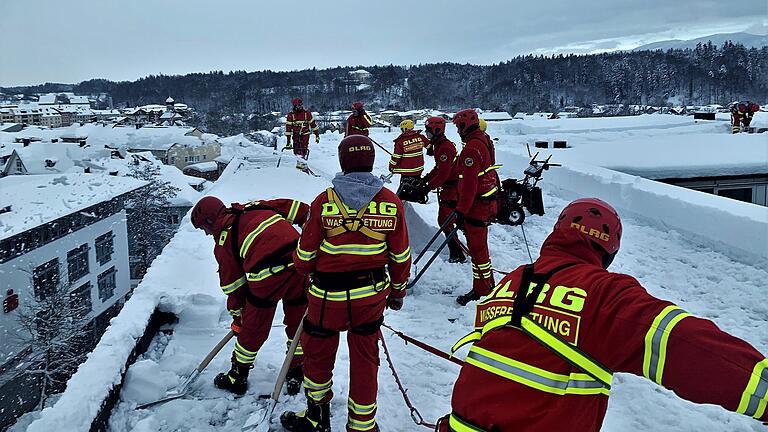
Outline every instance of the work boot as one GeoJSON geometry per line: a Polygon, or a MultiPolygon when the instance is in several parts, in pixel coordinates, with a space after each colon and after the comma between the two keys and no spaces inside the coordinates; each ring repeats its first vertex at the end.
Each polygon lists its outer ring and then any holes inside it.
{"type": "Polygon", "coordinates": [[[299,160],[297,160],[296,164],[296,168],[302,171],[306,171],[308,168],[308,166],[306,162],[299,160]]]}
{"type": "Polygon", "coordinates": [[[480,295],[473,290],[472,290],[467,293],[459,296],[457,297],[456,301],[459,305],[463,306],[467,305],[470,301],[476,301],[480,299],[482,295],[480,295]]]}
{"type": "Polygon", "coordinates": [[[246,393],[247,387],[247,380],[250,370],[253,366],[249,364],[238,363],[233,357],[232,362],[232,368],[226,373],[221,373],[216,376],[214,380],[214,385],[220,389],[229,391],[237,395],[242,395],[246,393]]]}
{"type": "Polygon", "coordinates": [[[466,263],[466,257],[462,249],[456,241],[453,240],[448,243],[449,254],[449,263],[466,263]]]}
{"type": "Polygon", "coordinates": [[[281,415],[280,420],[283,427],[290,432],[330,432],[330,407],[329,403],[319,404],[308,402],[308,408],[304,411],[298,412],[286,411],[281,415]]]}
{"type": "Polygon", "coordinates": [[[298,394],[301,388],[304,376],[303,373],[303,369],[301,365],[289,368],[286,379],[287,394],[292,396],[298,394]]]}

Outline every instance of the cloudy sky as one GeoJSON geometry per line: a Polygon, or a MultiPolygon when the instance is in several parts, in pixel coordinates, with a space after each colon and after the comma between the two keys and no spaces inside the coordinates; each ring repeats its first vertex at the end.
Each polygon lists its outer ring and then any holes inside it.
{"type": "Polygon", "coordinates": [[[441,1],[257,0],[0,0],[0,86],[34,84],[48,81],[73,83],[92,78],[131,80],[150,74],[177,74],[215,70],[286,70],[343,65],[412,64],[446,61],[491,64],[522,54],[571,52],[584,53],[624,49],[665,39],[689,39],[716,33],[744,31],[759,34],[768,34],[768,0],[684,0],[588,1],[557,0],[526,2],[507,0],[487,0],[480,2],[445,0],[441,1]]]}

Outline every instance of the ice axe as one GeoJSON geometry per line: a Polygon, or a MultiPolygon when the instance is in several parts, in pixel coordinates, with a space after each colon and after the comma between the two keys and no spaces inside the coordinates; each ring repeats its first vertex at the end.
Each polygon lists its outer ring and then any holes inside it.
{"type": "Polygon", "coordinates": [[[234,336],[234,332],[230,330],[217,344],[208,354],[197,367],[185,380],[177,390],[167,393],[166,396],[158,400],[137,406],[137,409],[143,409],[160,404],[185,397],[190,386],[200,375],[209,364],[230,340],[234,336]]]}
{"type": "MultiPolygon", "coordinates": [[[[242,427],[241,431],[265,432],[269,432],[269,425],[271,416],[276,406],[289,369],[299,343],[300,337],[302,333],[304,320],[302,319],[297,329],[291,344],[287,352],[272,393],[269,398],[268,405],[260,409],[249,417],[242,427]]],[[[306,318],[306,311],[304,316],[306,318]]]]}

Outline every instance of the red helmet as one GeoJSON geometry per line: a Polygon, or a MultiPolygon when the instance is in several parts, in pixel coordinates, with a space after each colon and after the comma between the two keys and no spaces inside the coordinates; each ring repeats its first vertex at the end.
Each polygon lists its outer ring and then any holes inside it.
{"type": "Polygon", "coordinates": [[[446,126],[446,122],[444,118],[435,116],[436,117],[431,117],[426,120],[425,126],[425,130],[432,134],[434,136],[439,136],[444,134],[446,126]]]}
{"type": "Polygon", "coordinates": [[[191,221],[194,227],[198,229],[202,229],[208,234],[213,235],[214,225],[219,216],[223,213],[226,207],[221,200],[213,196],[205,196],[197,202],[192,210],[191,221]]]}
{"type": "Polygon", "coordinates": [[[341,140],[338,149],[339,162],[343,173],[354,172],[372,172],[375,156],[375,152],[372,141],[367,137],[363,135],[351,135],[341,140]]]}
{"type": "Polygon", "coordinates": [[[749,109],[751,110],[749,111],[754,113],[759,111],[760,107],[758,104],[754,103],[750,103],[749,109]]]}
{"type": "Polygon", "coordinates": [[[364,107],[364,106],[363,102],[357,101],[359,102],[354,102],[352,105],[352,109],[358,111],[358,110],[362,110],[364,107]]]}
{"type": "Polygon", "coordinates": [[[298,106],[303,104],[303,102],[301,98],[293,98],[292,101],[292,105],[294,106],[298,106]]]}
{"type": "Polygon", "coordinates": [[[615,209],[607,203],[597,198],[585,198],[575,200],[566,206],[561,213],[555,225],[554,230],[570,231],[575,230],[612,258],[619,250],[622,231],[621,219],[615,209]]]}
{"type": "Polygon", "coordinates": [[[475,110],[471,109],[466,109],[456,113],[452,120],[453,124],[457,127],[459,134],[462,136],[474,130],[479,128],[479,118],[475,110]]]}

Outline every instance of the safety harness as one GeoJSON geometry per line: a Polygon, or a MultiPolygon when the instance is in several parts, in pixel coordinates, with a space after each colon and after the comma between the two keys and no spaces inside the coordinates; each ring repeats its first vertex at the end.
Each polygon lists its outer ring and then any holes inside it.
{"type": "Polygon", "coordinates": [[[342,222],[340,226],[326,230],[326,237],[331,238],[349,232],[359,232],[370,238],[378,241],[382,241],[386,240],[386,234],[375,231],[365,226],[363,219],[370,206],[371,201],[357,211],[354,217],[350,217],[349,213],[346,206],[341,200],[336,192],[333,188],[327,188],[326,192],[327,196],[328,202],[335,205],[339,210],[342,216],[342,222]]]}
{"type": "MultiPolygon", "coordinates": [[[[476,330],[459,340],[452,348],[453,353],[466,344],[473,343],[479,340],[488,332],[499,328],[510,327],[521,331],[575,367],[582,370],[585,374],[571,374],[575,375],[588,375],[587,379],[571,379],[565,383],[577,386],[571,389],[564,388],[563,394],[608,394],[611,387],[613,372],[609,369],[592,358],[577,347],[571,344],[549,331],[529,316],[546,283],[555,273],[578,264],[574,263],[567,263],[557,267],[543,275],[535,274],[532,263],[525,266],[519,287],[513,305],[512,313],[492,319],[481,328],[476,330]],[[532,282],[536,283],[534,287],[525,295],[532,282]]],[[[473,347],[468,358],[477,357],[488,357],[486,350],[479,348],[473,347]]],[[[491,355],[498,361],[498,355],[491,355]]],[[[562,393],[557,391],[553,393],[562,393]]]]}
{"type": "MultiPolygon", "coordinates": [[[[262,259],[246,272],[248,281],[257,282],[282,272],[293,266],[291,252],[297,248],[297,241],[293,241],[281,247],[262,259]]],[[[233,214],[234,218],[230,231],[231,239],[230,243],[233,256],[242,269],[244,262],[244,258],[241,254],[239,242],[240,218],[245,212],[259,210],[267,210],[275,213],[276,218],[284,219],[276,209],[257,201],[251,201],[240,208],[234,206],[228,209],[233,214]]],[[[245,290],[245,295],[248,302],[256,308],[271,308],[277,306],[277,301],[271,299],[278,292],[294,277],[300,277],[295,273],[291,278],[287,278],[268,295],[264,297],[255,296],[250,289],[245,290]]],[[[304,293],[301,298],[287,300],[288,304],[297,305],[306,304],[306,296],[304,293]]],[[[221,245],[226,239],[227,231],[223,231],[219,241],[221,245]]]]}

